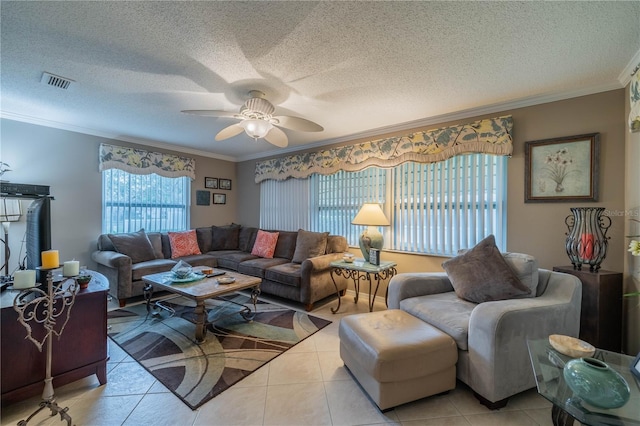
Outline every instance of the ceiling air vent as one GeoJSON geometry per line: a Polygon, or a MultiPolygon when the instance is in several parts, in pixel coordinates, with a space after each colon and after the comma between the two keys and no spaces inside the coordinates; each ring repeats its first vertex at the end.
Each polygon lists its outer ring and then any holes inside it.
{"type": "Polygon", "coordinates": [[[74,80],[48,73],[49,72],[44,72],[41,79],[41,83],[58,88],[67,90],[74,81],[74,80]]]}

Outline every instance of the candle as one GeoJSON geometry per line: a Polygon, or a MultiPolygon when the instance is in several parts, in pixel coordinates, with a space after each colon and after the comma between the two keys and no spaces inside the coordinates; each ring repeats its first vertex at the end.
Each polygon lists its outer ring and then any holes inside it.
{"type": "Polygon", "coordinates": [[[581,235],[579,245],[579,257],[583,260],[590,260],[594,259],[594,249],[595,237],[593,234],[585,233],[581,235]]]}
{"type": "Polygon", "coordinates": [[[42,269],[54,269],[60,267],[59,260],[59,255],[58,250],[49,250],[41,252],[42,269]]]}
{"type": "Polygon", "coordinates": [[[67,261],[63,263],[63,276],[68,277],[79,275],[79,261],[71,260],[73,261],[67,261]]]}
{"type": "Polygon", "coordinates": [[[36,274],[36,270],[19,270],[14,273],[13,288],[16,289],[21,289],[30,288],[35,286],[36,274]]]}

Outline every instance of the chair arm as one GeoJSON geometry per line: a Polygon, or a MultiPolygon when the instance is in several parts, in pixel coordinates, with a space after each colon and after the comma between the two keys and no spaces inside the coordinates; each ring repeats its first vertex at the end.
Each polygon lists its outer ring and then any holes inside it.
{"type": "Polygon", "coordinates": [[[526,341],[530,339],[548,338],[549,334],[562,334],[572,336],[578,336],[580,324],[581,296],[581,283],[575,276],[575,280],[555,276],[555,272],[550,279],[545,293],[539,297],[480,303],[471,313],[469,324],[468,345],[470,362],[469,371],[473,372],[471,387],[488,400],[495,402],[535,386],[526,341]]]}
{"type": "Polygon", "coordinates": [[[445,272],[436,272],[432,273],[402,273],[395,276],[390,280],[388,287],[388,305],[389,309],[399,309],[400,303],[404,299],[408,298],[454,291],[451,283],[445,272]]]}

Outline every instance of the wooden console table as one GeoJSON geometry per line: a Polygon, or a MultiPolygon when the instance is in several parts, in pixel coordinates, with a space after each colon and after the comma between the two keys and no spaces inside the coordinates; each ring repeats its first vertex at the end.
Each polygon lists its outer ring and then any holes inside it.
{"type": "Polygon", "coordinates": [[[552,270],[573,275],[579,278],[582,283],[582,297],[580,331],[579,338],[597,347],[597,348],[615,352],[621,352],[622,332],[622,311],[623,273],[601,270],[593,273],[588,270],[576,270],[571,266],[556,266],[552,270]]]}
{"type": "MultiPolygon", "coordinates": [[[[107,343],[107,301],[108,281],[101,273],[88,271],[93,277],[87,289],[78,291],[68,322],[60,339],[53,337],[52,364],[53,384],[56,388],[95,373],[101,385],[106,383],[107,343]]],[[[17,320],[18,316],[13,307],[13,301],[18,291],[4,290],[0,297],[0,340],[1,372],[0,385],[2,405],[10,404],[42,393],[45,374],[45,351],[40,352],[33,343],[25,338],[26,330],[17,320]]],[[[41,323],[33,326],[35,334],[38,327],[42,328],[41,323]]]]}

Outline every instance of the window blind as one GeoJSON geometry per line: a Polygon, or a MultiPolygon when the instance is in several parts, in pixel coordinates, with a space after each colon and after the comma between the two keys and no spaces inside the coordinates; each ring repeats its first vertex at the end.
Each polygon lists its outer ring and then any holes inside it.
{"type": "Polygon", "coordinates": [[[119,233],[137,231],[143,228],[148,232],[155,232],[185,230],[189,228],[190,208],[190,177],[167,178],[154,174],[143,175],[130,173],[119,169],[110,169],[102,171],[102,233],[119,233]]]}

